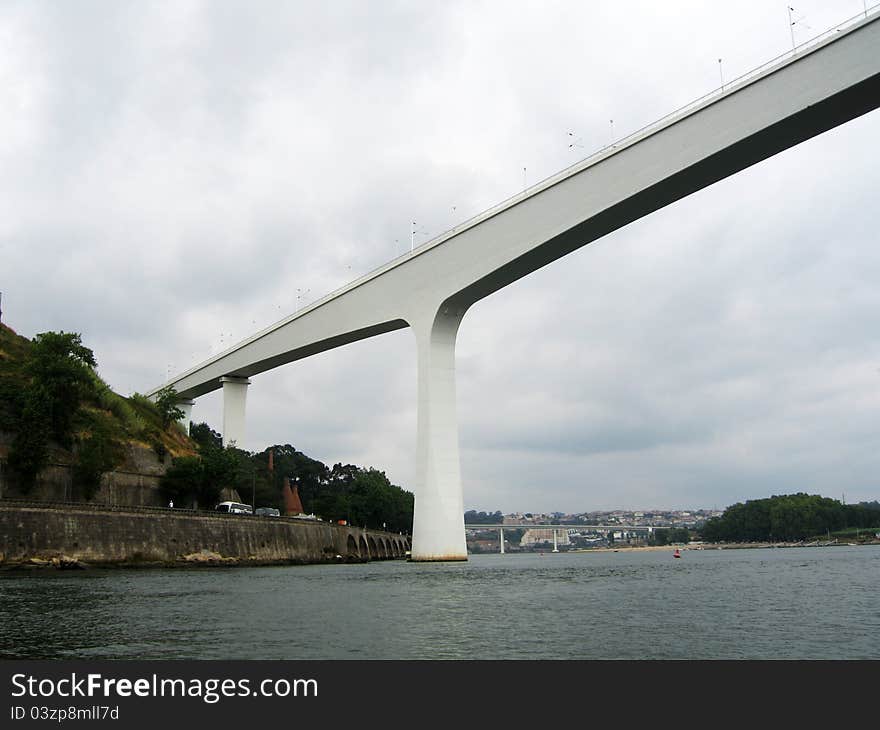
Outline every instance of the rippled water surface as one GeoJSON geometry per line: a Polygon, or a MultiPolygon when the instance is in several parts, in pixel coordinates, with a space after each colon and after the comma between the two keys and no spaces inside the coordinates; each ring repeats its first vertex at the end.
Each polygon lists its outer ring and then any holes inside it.
{"type": "Polygon", "coordinates": [[[421,564],[397,561],[368,564],[247,568],[8,573],[0,575],[0,656],[6,658],[381,659],[880,659],[880,547],[810,548],[685,551],[677,561],[670,552],[613,552],[471,556],[469,563],[421,564]]]}

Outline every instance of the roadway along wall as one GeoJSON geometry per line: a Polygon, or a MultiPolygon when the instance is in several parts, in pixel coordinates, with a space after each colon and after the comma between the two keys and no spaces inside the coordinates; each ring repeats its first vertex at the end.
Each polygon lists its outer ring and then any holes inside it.
{"type": "Polygon", "coordinates": [[[71,567],[77,564],[96,565],[149,565],[228,564],[232,565],[305,564],[332,562],[356,562],[404,557],[410,546],[405,536],[324,522],[306,522],[283,518],[205,514],[168,510],[145,511],[61,506],[0,504],[0,566],[8,567],[25,564],[71,567]]]}

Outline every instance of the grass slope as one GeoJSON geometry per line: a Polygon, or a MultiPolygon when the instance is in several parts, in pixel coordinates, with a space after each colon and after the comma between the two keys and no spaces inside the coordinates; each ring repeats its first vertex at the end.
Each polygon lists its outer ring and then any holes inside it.
{"type": "MultiPolygon", "coordinates": [[[[183,456],[196,455],[196,446],[176,424],[164,429],[161,417],[154,404],[145,397],[136,394],[129,398],[118,395],[94,373],[92,392],[80,408],[75,418],[75,439],[83,439],[96,430],[101,430],[121,445],[134,445],[152,448],[158,455],[183,456]]],[[[17,433],[21,405],[21,397],[28,383],[25,366],[32,345],[30,340],[21,336],[4,324],[0,324],[0,431],[17,433]]]]}

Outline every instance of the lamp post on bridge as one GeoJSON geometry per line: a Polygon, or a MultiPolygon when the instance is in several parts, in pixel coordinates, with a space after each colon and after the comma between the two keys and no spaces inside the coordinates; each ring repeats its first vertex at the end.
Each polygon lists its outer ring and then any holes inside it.
{"type": "Polygon", "coordinates": [[[411,254],[414,249],[414,238],[416,234],[423,234],[428,232],[422,228],[417,229],[417,225],[416,221],[412,221],[411,240],[411,254]]]}

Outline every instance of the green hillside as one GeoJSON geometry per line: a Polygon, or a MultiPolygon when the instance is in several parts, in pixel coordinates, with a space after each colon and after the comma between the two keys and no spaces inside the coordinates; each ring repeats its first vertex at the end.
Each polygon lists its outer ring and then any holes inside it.
{"type": "Polygon", "coordinates": [[[56,332],[39,333],[30,341],[0,323],[0,459],[5,460],[4,471],[13,477],[17,495],[28,495],[39,475],[49,464],[71,465],[76,499],[90,501],[101,483],[102,474],[118,469],[134,446],[151,449],[164,465],[158,487],[164,504],[210,509],[220,500],[223,489],[232,490],[249,502],[286,510],[283,488],[286,481],[297,490],[304,510],[329,520],[398,531],[412,531],[413,495],[394,484],[380,470],[340,464],[329,467],[303,454],[290,445],[276,445],[256,454],[222,445],[222,438],[205,423],[192,425],[190,438],[176,423],[174,391],[160,392],[157,404],[138,394],[128,398],[116,394],[98,377],[94,353],[82,343],[79,334],[56,332]]]}
{"type": "Polygon", "coordinates": [[[13,330],[0,323],[0,431],[16,431],[17,413],[19,409],[16,405],[20,394],[26,385],[27,379],[23,371],[22,366],[30,350],[31,344],[29,340],[16,334],[13,330]]]}
{"type": "Polygon", "coordinates": [[[64,333],[41,333],[31,340],[21,336],[6,325],[0,324],[0,431],[7,435],[7,463],[25,493],[41,467],[50,461],[73,464],[76,478],[86,496],[96,487],[102,473],[113,470],[121,463],[127,447],[140,446],[152,449],[160,459],[196,455],[196,446],[180,428],[163,417],[156,405],[143,396],[123,397],[112,391],[96,373],[92,351],[80,343],[79,335],[64,333]]]}

